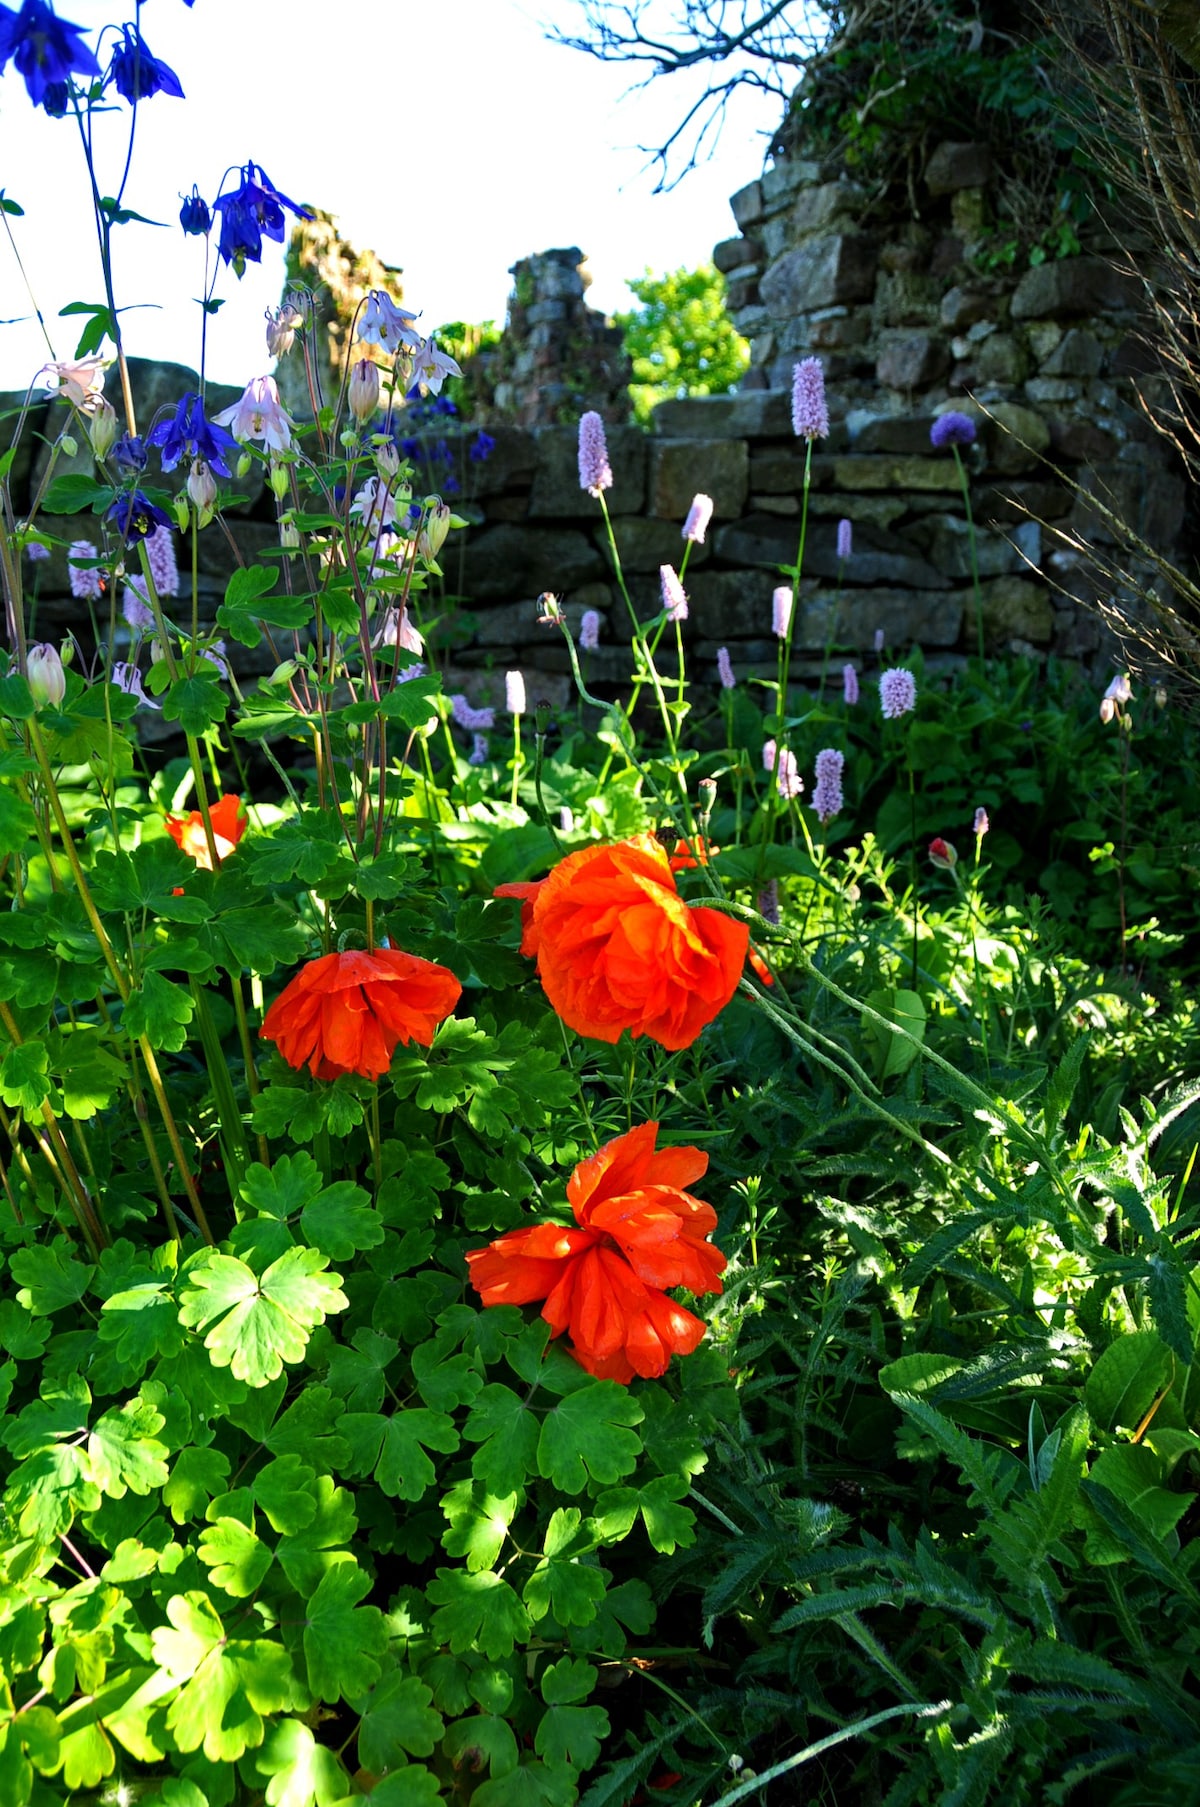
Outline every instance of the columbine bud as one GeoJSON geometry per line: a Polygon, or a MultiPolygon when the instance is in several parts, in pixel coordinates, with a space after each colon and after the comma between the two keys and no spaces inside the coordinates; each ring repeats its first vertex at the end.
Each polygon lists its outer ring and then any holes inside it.
{"type": "Polygon", "coordinates": [[[89,437],[93,454],[97,460],[104,461],[118,438],[118,422],[115,408],[101,396],[94,404],[89,429],[89,437]]]}
{"type": "Polygon", "coordinates": [[[428,560],[435,560],[449,532],[451,508],[439,499],[435,499],[425,516],[418,540],[418,549],[428,560]]]}
{"type": "Polygon", "coordinates": [[[937,837],[929,843],[928,856],[932,864],[941,869],[953,872],[958,864],[958,855],[954,845],[941,837],[937,837]]]}
{"type": "Polygon", "coordinates": [[[290,479],[287,467],[277,462],[272,462],[267,481],[270,488],[276,499],[281,500],[288,494],[290,486],[290,479]]]}
{"type": "Polygon", "coordinates": [[[378,408],[380,393],[380,379],[378,367],[372,360],[363,358],[357,361],[352,368],[348,389],[348,403],[353,416],[362,424],[374,414],[378,408]]]}
{"type": "Polygon", "coordinates": [[[400,456],[396,445],[390,440],[378,445],[374,454],[376,469],[385,484],[390,484],[397,475],[400,467],[400,456]]]}
{"type": "Polygon", "coordinates": [[[218,494],[217,484],[206,461],[202,459],[196,459],[192,463],[186,485],[187,493],[198,512],[205,518],[204,525],[210,517],[218,494]]]}
{"type": "Polygon", "coordinates": [[[281,547],[290,550],[299,549],[301,542],[299,530],[295,523],[290,519],[283,519],[279,525],[279,539],[281,547]]]}
{"type": "Polygon", "coordinates": [[[253,461],[248,453],[243,452],[238,460],[235,473],[238,480],[242,480],[247,477],[251,469],[253,461]]]}
{"type": "Polygon", "coordinates": [[[69,458],[74,458],[78,453],[78,442],[73,436],[65,434],[61,437],[60,444],[63,454],[69,458]]]}
{"type": "Polygon", "coordinates": [[[38,707],[51,706],[57,707],[64,700],[66,687],[64,667],[58,649],[46,643],[37,643],[28,649],[26,674],[30,691],[38,707]]]}
{"type": "Polygon", "coordinates": [[[185,495],[181,494],[175,497],[171,505],[173,509],[178,527],[181,533],[186,531],[189,524],[189,510],[188,501],[185,495]]]}

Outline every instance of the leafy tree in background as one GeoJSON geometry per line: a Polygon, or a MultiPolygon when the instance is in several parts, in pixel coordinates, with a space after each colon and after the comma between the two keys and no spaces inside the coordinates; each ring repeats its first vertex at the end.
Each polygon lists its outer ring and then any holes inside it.
{"type": "Polygon", "coordinates": [[[666,399],[723,394],[733,388],[748,365],[749,345],[737,332],[725,308],[724,276],[709,262],[692,270],[681,268],[658,276],[648,272],[627,283],[641,304],[639,309],[613,316],[623,333],[625,348],[632,361],[634,379],[629,389],[636,418],[644,423],[658,403],[666,399]]]}

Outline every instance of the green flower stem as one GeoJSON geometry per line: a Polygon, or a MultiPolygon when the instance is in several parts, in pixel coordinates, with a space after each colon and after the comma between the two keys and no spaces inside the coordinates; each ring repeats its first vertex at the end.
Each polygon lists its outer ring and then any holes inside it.
{"type": "Polygon", "coordinates": [[[860,1736],[882,1724],[900,1717],[930,1718],[948,1713],[954,1704],[948,1700],[929,1703],[903,1703],[854,1722],[804,1748],[764,1772],[758,1772],[750,1779],[729,1790],[713,1803],[713,1807],[731,1807],[752,1795],[759,1795],[767,1784],[843,1743],[860,1736]]]}
{"type": "Polygon", "coordinates": [[[963,496],[968,532],[968,548],[976,615],[978,655],[982,674],[985,665],[983,606],[979,572],[977,538],[970,496],[969,477],[957,443],[952,443],[952,450],[963,496]]]}
{"type": "Polygon", "coordinates": [[[512,778],[510,802],[512,807],[516,806],[518,799],[518,791],[521,767],[520,722],[520,712],[513,712],[513,747],[512,778]]]}
{"type": "MultiPolygon", "coordinates": [[[[59,1124],[47,1098],[42,1098],[39,1107],[47,1139],[52,1149],[61,1184],[79,1229],[93,1256],[98,1256],[101,1250],[108,1245],[109,1239],[99,1219],[59,1124]]],[[[7,1004],[0,1001],[0,1021],[15,1048],[23,1045],[23,1038],[7,1004]]]]}
{"type": "Polygon", "coordinates": [[[237,1193],[249,1159],[243,1119],[234,1092],[228,1065],[213,1020],[206,993],[194,976],[189,984],[195,1006],[197,1025],[220,1122],[222,1153],[232,1196],[237,1193]]]}
{"type": "Polygon", "coordinates": [[[836,588],[823,657],[818,696],[818,703],[823,702],[827,680],[828,670],[834,644],[844,582],[845,560],[839,558],[837,570],[836,588]]]}
{"type": "MultiPolygon", "coordinates": [[[[232,972],[230,978],[232,998],[240,1043],[242,1048],[247,1088],[252,1108],[261,1091],[261,1087],[258,1079],[240,975],[232,972]]],[[[258,1158],[265,1165],[269,1165],[269,1144],[266,1136],[260,1131],[255,1134],[258,1158]]]]}

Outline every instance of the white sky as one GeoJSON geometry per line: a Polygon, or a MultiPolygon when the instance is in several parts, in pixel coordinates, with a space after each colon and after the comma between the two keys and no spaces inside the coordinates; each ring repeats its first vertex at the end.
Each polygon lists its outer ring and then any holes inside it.
{"type": "MultiPolygon", "coordinates": [[[[736,232],[727,197],[759,174],[780,108],[769,96],[737,95],[715,156],[669,194],[656,196],[640,143],[658,143],[684,110],[678,77],[658,81],[645,93],[629,95],[630,71],[547,42],[538,21],[579,28],[573,0],[444,0],[418,10],[397,0],[348,0],[342,5],[249,0],[154,0],[142,10],[142,31],[152,53],[176,70],[188,99],[157,96],[139,107],[133,171],[124,202],[167,229],[131,224],[115,233],[117,297],[131,354],[197,363],[204,243],[181,234],[179,200],[196,183],[211,204],[226,167],[254,159],[284,193],[334,213],[349,240],[402,267],[404,298],[428,329],[447,319],[504,320],[511,264],[532,252],[575,243],[586,253],[593,278],[589,301],[606,312],[632,305],[626,278],[706,261],[715,242],[736,232]]],[[[26,210],[9,224],[59,357],[73,353],[80,322],[55,318],[68,301],[103,299],[81,147],[74,123],[35,112],[12,65],[0,82],[0,187],[26,210]]],[[[239,384],[271,368],[262,335],[263,309],[280,298],[283,250],[265,241],[262,268],[250,265],[242,282],[223,272],[216,293],[229,299],[209,327],[209,377],[239,384]]],[[[0,238],[0,388],[23,388],[48,355],[9,244],[0,238]]],[[[129,111],[123,106],[97,121],[101,192],[116,190],[124,158],[129,111]]],[[[90,33],[134,10],[129,0],[57,0],[57,10],[90,33]]]]}

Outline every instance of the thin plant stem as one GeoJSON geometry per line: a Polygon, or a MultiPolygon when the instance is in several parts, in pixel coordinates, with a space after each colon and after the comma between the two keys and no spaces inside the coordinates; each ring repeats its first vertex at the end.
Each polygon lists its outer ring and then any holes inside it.
{"type": "Polygon", "coordinates": [[[985,651],[982,595],[979,572],[977,536],[970,496],[969,477],[957,443],[952,443],[952,449],[963,497],[968,530],[968,549],[976,617],[978,657],[982,676],[985,669],[985,651]]]}

